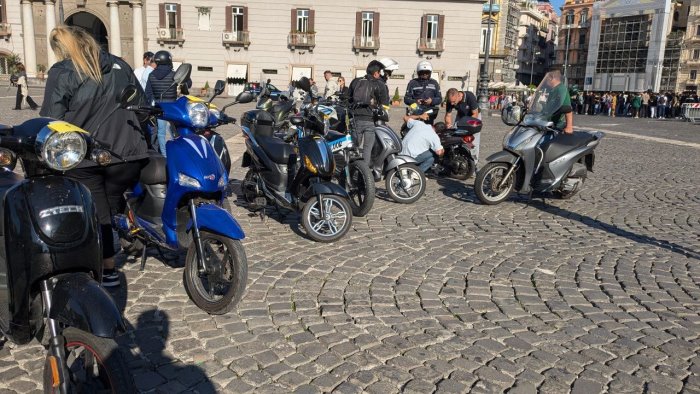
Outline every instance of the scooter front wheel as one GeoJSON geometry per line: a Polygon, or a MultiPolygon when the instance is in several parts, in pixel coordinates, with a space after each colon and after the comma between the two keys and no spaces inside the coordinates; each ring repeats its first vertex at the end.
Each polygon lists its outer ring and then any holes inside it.
{"type": "Polygon", "coordinates": [[[483,167],[477,174],[474,185],[475,191],[477,196],[482,203],[489,205],[493,205],[498,204],[507,199],[513,190],[515,183],[515,171],[510,172],[507,179],[505,179],[510,169],[511,164],[495,162],[497,163],[490,163],[483,167]]]}
{"type": "Polygon", "coordinates": [[[194,303],[201,309],[210,314],[224,314],[232,310],[238,303],[242,297],[246,287],[248,266],[245,251],[240,241],[209,232],[205,230],[200,230],[200,236],[204,262],[198,262],[195,242],[191,243],[187,253],[184,274],[184,282],[186,291],[194,303]]]}
{"type": "Polygon", "coordinates": [[[354,216],[363,217],[370,211],[373,205],[375,197],[375,184],[373,174],[365,162],[361,160],[356,160],[349,163],[349,180],[345,170],[341,170],[340,174],[336,176],[340,185],[347,190],[350,197],[350,203],[354,216]]]}
{"type": "MultiPolygon", "coordinates": [[[[65,339],[65,355],[66,369],[68,373],[68,385],[72,393],[94,393],[99,392],[119,394],[136,392],[134,382],[128,366],[122,356],[115,341],[110,338],[101,338],[73,327],[66,327],[62,333],[65,339]]],[[[44,393],[59,393],[59,387],[54,387],[54,378],[52,356],[48,355],[44,366],[43,377],[44,393]]]]}
{"type": "Polygon", "coordinates": [[[424,194],[426,187],[426,180],[425,176],[418,166],[412,163],[405,163],[389,171],[386,178],[386,186],[387,192],[392,199],[397,203],[410,204],[415,202],[424,194]]]}
{"type": "Polygon", "coordinates": [[[302,224],[308,236],[314,240],[320,242],[332,242],[344,236],[350,228],[352,221],[352,209],[349,202],[342,196],[330,195],[319,195],[308,200],[304,206],[302,213],[302,224]]]}

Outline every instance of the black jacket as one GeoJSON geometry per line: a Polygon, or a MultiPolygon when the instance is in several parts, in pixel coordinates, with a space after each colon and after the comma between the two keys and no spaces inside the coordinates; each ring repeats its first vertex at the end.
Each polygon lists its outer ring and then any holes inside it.
{"type": "MultiPolygon", "coordinates": [[[[67,59],[53,65],[49,71],[40,115],[67,121],[90,132],[91,136],[105,148],[127,161],[137,160],[148,157],[146,140],[142,131],[137,115],[132,111],[120,108],[118,98],[124,87],[130,84],[135,85],[139,90],[143,100],[143,92],[130,66],[121,59],[105,52],[100,53],[100,64],[103,81],[98,83],[85,76],[79,76],[71,60],[67,59]]],[[[94,162],[86,160],[81,163],[81,167],[94,166],[94,162]]]]}
{"type": "MultiPolygon", "coordinates": [[[[172,85],[175,73],[170,65],[158,65],[149,75],[145,90],[146,96],[146,100],[150,103],[162,101],[166,102],[170,101],[174,101],[178,98],[177,85],[172,85]]],[[[183,95],[188,93],[184,89],[191,87],[191,80],[189,79],[181,85],[183,95]]]]}
{"type": "Polygon", "coordinates": [[[365,77],[353,79],[349,87],[349,98],[351,105],[353,116],[359,119],[366,120],[373,120],[374,117],[372,108],[378,108],[382,105],[389,106],[390,100],[388,93],[388,89],[385,83],[381,78],[377,79],[367,75],[365,77]]]}
{"type": "Polygon", "coordinates": [[[442,97],[439,84],[436,80],[432,79],[422,80],[424,79],[416,78],[409,82],[404,99],[404,103],[407,105],[411,105],[420,99],[422,100],[430,98],[432,99],[430,106],[439,106],[442,101],[442,97]]]}

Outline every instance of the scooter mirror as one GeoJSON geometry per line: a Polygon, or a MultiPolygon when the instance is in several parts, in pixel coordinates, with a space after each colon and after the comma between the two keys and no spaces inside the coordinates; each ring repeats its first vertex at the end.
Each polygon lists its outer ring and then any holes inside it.
{"type": "Polygon", "coordinates": [[[249,103],[253,101],[254,100],[254,96],[250,92],[244,91],[239,94],[236,98],[236,102],[239,103],[249,103]]]}
{"type": "Polygon", "coordinates": [[[216,96],[217,96],[223,93],[225,88],[225,82],[222,80],[218,80],[215,85],[214,92],[216,96]]]}
{"type": "Polygon", "coordinates": [[[138,89],[135,85],[129,84],[124,88],[119,96],[119,103],[122,108],[125,108],[130,105],[135,104],[138,98],[138,89]]]}
{"type": "Polygon", "coordinates": [[[503,109],[501,114],[501,118],[504,123],[509,126],[515,126],[520,122],[522,114],[522,110],[520,106],[516,105],[508,106],[503,109]]]}
{"type": "Polygon", "coordinates": [[[192,65],[188,63],[182,63],[175,72],[173,79],[175,83],[176,84],[180,84],[187,80],[190,76],[192,68],[192,65]]]}

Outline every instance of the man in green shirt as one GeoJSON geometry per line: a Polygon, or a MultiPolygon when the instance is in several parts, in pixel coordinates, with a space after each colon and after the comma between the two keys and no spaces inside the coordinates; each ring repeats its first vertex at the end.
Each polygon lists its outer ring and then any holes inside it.
{"type": "Polygon", "coordinates": [[[548,116],[557,129],[563,130],[564,133],[573,134],[573,114],[571,104],[571,99],[566,85],[562,83],[562,76],[560,71],[554,70],[546,74],[545,78],[550,90],[548,97],[543,109],[542,113],[548,116]]]}

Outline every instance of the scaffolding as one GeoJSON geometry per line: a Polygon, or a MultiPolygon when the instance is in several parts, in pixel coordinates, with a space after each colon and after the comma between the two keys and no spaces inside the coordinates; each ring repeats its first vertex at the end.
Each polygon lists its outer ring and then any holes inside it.
{"type": "Polygon", "coordinates": [[[651,35],[652,15],[639,15],[635,16],[603,19],[601,28],[596,73],[644,73],[646,69],[650,39],[651,35]]]}

